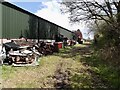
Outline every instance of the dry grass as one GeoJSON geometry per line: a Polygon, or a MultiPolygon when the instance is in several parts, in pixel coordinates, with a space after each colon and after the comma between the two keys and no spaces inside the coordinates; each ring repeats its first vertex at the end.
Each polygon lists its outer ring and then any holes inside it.
{"type": "MultiPolygon", "coordinates": [[[[52,55],[48,56],[44,56],[40,58],[40,64],[39,66],[31,67],[18,67],[6,66],[2,66],[3,68],[2,67],[3,88],[67,88],[65,87],[72,88],[77,88],[75,87],[84,88],[88,88],[93,87],[93,82],[96,84],[101,85],[101,84],[100,78],[95,75],[90,66],[85,63],[81,62],[82,56],[84,54],[88,52],[88,46],[86,50],[86,45],[77,45],[73,47],[69,47],[60,50],[60,53],[56,53],[52,55]],[[96,82],[96,78],[99,82],[96,82]]],[[[94,86],[96,87],[95,84],[94,86]]]]}
{"type": "Polygon", "coordinates": [[[54,88],[54,85],[55,81],[52,77],[54,76],[55,72],[58,67],[58,66],[62,61],[63,65],[62,68],[64,72],[67,69],[69,69],[73,71],[80,69],[78,68],[83,68],[82,64],[80,63],[78,63],[77,59],[76,61],[71,58],[62,58],[62,57],[58,55],[58,57],[56,54],[54,55],[43,57],[39,58],[41,59],[40,61],[40,65],[35,67],[17,67],[7,66],[3,66],[3,74],[2,72],[3,78],[3,88],[54,88]]]}

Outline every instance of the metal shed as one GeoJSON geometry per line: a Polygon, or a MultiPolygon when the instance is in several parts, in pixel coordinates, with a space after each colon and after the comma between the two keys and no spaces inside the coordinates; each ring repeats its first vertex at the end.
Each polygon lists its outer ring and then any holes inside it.
{"type": "Polygon", "coordinates": [[[51,40],[55,39],[54,37],[57,33],[57,35],[61,34],[65,36],[69,39],[73,39],[73,32],[72,32],[69,30],[62,27],[51,22],[46,20],[31,13],[16,6],[8,2],[1,2],[0,5],[0,15],[1,13],[0,18],[0,38],[6,38],[10,39],[19,38],[21,36],[31,39],[53,39],[51,40]]]}
{"type": "Polygon", "coordinates": [[[2,4],[0,4],[0,38],[2,38],[2,4]]]}

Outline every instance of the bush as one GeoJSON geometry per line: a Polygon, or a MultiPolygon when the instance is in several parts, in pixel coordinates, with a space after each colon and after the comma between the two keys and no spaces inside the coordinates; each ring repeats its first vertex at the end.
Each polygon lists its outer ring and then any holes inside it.
{"type": "Polygon", "coordinates": [[[120,26],[117,26],[117,23],[115,26],[114,24],[110,26],[104,23],[103,23],[98,27],[100,27],[97,33],[99,36],[97,39],[97,43],[92,45],[95,47],[95,52],[97,49],[98,53],[98,56],[103,59],[105,60],[112,65],[113,64],[115,66],[119,66],[120,62],[120,55],[119,57],[120,53],[120,26]]]}

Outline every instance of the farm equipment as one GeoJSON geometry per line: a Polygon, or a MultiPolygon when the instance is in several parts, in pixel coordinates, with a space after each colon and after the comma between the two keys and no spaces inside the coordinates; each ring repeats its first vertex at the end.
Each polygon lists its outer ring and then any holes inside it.
{"type": "Polygon", "coordinates": [[[54,51],[55,53],[54,47],[55,46],[50,43],[45,43],[44,41],[38,42],[40,43],[26,42],[22,43],[18,41],[12,41],[10,42],[4,43],[3,46],[5,48],[5,52],[4,52],[6,56],[3,60],[3,64],[6,63],[10,65],[23,64],[35,64],[35,62],[38,62],[39,57],[43,55],[49,55],[53,54],[54,51]]]}
{"type": "Polygon", "coordinates": [[[33,48],[35,47],[29,46],[22,46],[18,45],[13,42],[10,42],[3,44],[3,47],[5,47],[6,53],[6,57],[3,62],[4,63],[8,63],[10,65],[14,63],[15,64],[31,64],[35,61],[37,61],[38,57],[41,55],[38,51],[33,48]]]}

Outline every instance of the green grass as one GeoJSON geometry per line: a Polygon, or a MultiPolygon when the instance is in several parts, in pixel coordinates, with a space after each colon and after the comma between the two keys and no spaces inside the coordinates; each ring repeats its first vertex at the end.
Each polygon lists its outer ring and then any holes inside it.
{"type": "Polygon", "coordinates": [[[55,64],[57,61],[58,60],[57,57],[52,57],[48,56],[46,57],[42,57],[40,63],[40,65],[39,66],[31,67],[32,66],[24,67],[17,67],[7,66],[3,66],[2,71],[3,71],[2,74],[3,81],[4,85],[3,87],[11,88],[15,87],[13,88],[33,88],[46,87],[43,84],[47,79],[48,76],[52,76],[54,74],[55,68],[55,64]]]}
{"type": "Polygon", "coordinates": [[[86,47],[86,45],[81,45],[79,44],[71,47],[67,47],[64,49],[60,49],[60,51],[59,53],[55,53],[52,55],[45,56],[41,57],[40,58],[39,66],[30,67],[32,66],[26,67],[15,67],[3,65],[2,67],[2,71],[3,85],[4,88],[54,88],[55,80],[53,77],[54,77],[56,71],[60,65],[61,64],[63,65],[59,68],[64,72],[69,71],[70,73],[69,77],[68,75],[69,81],[69,87],[74,88],[101,88],[103,84],[107,84],[109,86],[116,87],[120,84],[120,80],[118,80],[118,73],[116,69],[111,66],[107,65],[106,64],[104,61],[99,58],[95,57],[97,56],[93,56],[85,57],[81,55],[84,54],[80,50],[86,47]],[[98,82],[99,81],[101,82],[98,82]]]}
{"type": "Polygon", "coordinates": [[[15,68],[11,66],[7,66],[3,65],[2,68],[2,78],[4,79],[8,79],[13,77],[16,70],[15,68]]]}
{"type": "Polygon", "coordinates": [[[72,82],[71,87],[74,88],[90,88],[91,84],[91,82],[90,78],[91,78],[89,74],[85,73],[81,73],[83,74],[76,74],[73,76],[72,76],[71,80],[72,82]]]}
{"type": "Polygon", "coordinates": [[[120,84],[119,72],[116,68],[111,65],[107,64],[107,63],[96,56],[92,55],[94,56],[92,56],[88,58],[84,58],[83,61],[90,65],[91,69],[96,73],[99,75],[100,75],[100,76],[104,82],[108,83],[110,86],[111,87],[118,88],[120,84]]]}
{"type": "Polygon", "coordinates": [[[63,53],[65,52],[64,50],[71,49],[70,47],[67,48],[63,50],[63,51],[62,53],[62,49],[60,53],[48,56],[44,56],[40,58],[40,62],[39,66],[31,67],[32,66],[24,67],[16,67],[3,65],[2,68],[2,75],[4,86],[2,87],[11,88],[37,88],[41,87],[43,88],[47,87],[46,88],[50,87],[50,88],[54,87],[54,80],[51,78],[53,77],[57,67],[61,62],[64,62],[64,66],[63,69],[71,68],[73,70],[79,66],[80,66],[81,65],[77,62],[79,61],[74,61],[70,58],[64,58],[58,55],[63,53]],[[76,66],[77,64],[78,66],[76,66]]]}

